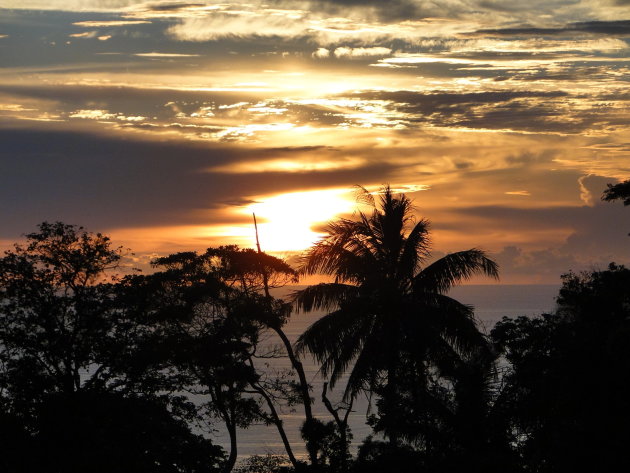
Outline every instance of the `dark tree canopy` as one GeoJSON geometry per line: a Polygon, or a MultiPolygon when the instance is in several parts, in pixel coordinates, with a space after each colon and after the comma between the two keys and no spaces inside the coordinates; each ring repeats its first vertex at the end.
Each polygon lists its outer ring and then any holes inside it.
{"type": "Polygon", "coordinates": [[[626,206],[630,205],[630,180],[627,180],[617,184],[608,184],[606,189],[603,194],[602,200],[607,201],[611,201],[622,200],[624,205],[626,206]]]}
{"type": "Polygon", "coordinates": [[[265,254],[231,245],[208,249],[203,253],[183,252],[156,259],[154,265],[158,271],[148,276],[138,275],[126,278],[121,284],[128,309],[134,310],[139,318],[153,320],[154,328],[151,345],[155,362],[168,368],[171,374],[170,383],[183,391],[194,394],[207,420],[218,419],[224,424],[230,437],[230,454],[222,469],[229,472],[237,461],[237,428],[247,428],[254,422],[280,422],[263,408],[260,396],[266,394],[253,361],[256,355],[261,331],[270,327],[278,330],[286,323],[291,306],[264,294],[268,288],[280,286],[296,279],[296,273],[282,260],[265,254]]]}
{"type": "MultiPolygon", "coordinates": [[[[259,421],[275,425],[286,449],[291,466],[275,456],[244,462],[240,471],[286,471],[319,473],[448,472],[495,473],[499,472],[630,471],[628,415],[630,411],[630,269],[612,263],[607,270],[565,274],[554,312],[537,317],[503,318],[487,337],[478,330],[472,308],[449,297],[450,288],[476,274],[497,277],[497,265],[479,248],[458,252],[430,262],[429,222],[415,218],[410,199],[385,187],[375,196],[361,188],[359,198],[372,210],[330,223],[327,236],[306,253],[301,270],[302,274],[325,273],[333,280],[295,292],[294,304],[300,310],[324,309],[328,312],[301,335],[296,349],[311,352],[320,363],[326,382],[320,398],[334,421],[314,416],[310,388],[298,355],[283,330],[293,305],[271,296],[269,289],[297,281],[297,272],[281,260],[261,252],[229,245],[198,252],[182,252],[156,259],[152,275],[115,276],[123,254],[106,236],[62,223],[45,223],[0,257],[0,471],[55,473],[230,473],[238,460],[238,430],[259,421]],[[352,436],[347,421],[356,397],[363,393],[372,398],[369,423],[378,438],[365,439],[353,461],[349,447],[352,436]],[[293,452],[279,412],[298,403],[304,407],[302,430],[310,464],[301,461],[293,452]],[[191,427],[216,428],[216,421],[225,424],[230,440],[229,454],[191,427]],[[258,370],[257,361],[280,355],[288,357],[294,372],[281,375],[258,370]],[[349,372],[344,398],[333,406],[327,390],[349,372]],[[278,336],[282,345],[267,349],[268,336],[278,336]]],[[[609,187],[603,199],[630,202],[630,181],[609,187]]]]}
{"type": "Polygon", "coordinates": [[[38,410],[38,432],[34,440],[34,447],[38,453],[32,471],[44,473],[80,473],[89,471],[95,473],[216,473],[224,460],[223,449],[213,445],[206,439],[190,432],[189,426],[182,419],[176,419],[161,400],[107,393],[83,392],[70,396],[51,396],[38,410]]]}
{"type": "Polygon", "coordinates": [[[7,384],[4,394],[5,401],[10,403],[33,402],[47,394],[60,392],[68,394],[98,385],[102,387],[109,384],[120,374],[115,352],[127,341],[126,328],[118,324],[113,309],[113,286],[106,281],[106,271],[115,269],[121,257],[120,249],[113,249],[107,236],[87,232],[81,228],[57,222],[40,224],[39,232],[26,235],[26,245],[17,245],[0,259],[0,354],[3,364],[3,378],[7,384]]]}
{"type": "Polygon", "coordinates": [[[312,353],[321,364],[323,374],[330,377],[331,387],[347,369],[350,373],[345,398],[352,398],[381,384],[395,384],[396,370],[404,355],[413,358],[420,372],[436,361],[474,352],[485,347],[485,341],[477,329],[471,308],[445,295],[452,286],[477,274],[498,277],[498,267],[482,250],[474,249],[450,254],[432,263],[426,263],[430,254],[429,223],[425,219],[415,220],[411,200],[385,186],[376,198],[363,189],[360,196],[373,210],[368,214],[359,212],[356,219],[341,219],[328,224],[328,235],[306,252],[301,271],[305,274],[323,273],[334,277],[334,282],[315,285],[296,293],[295,301],[298,308],[304,310],[322,309],[333,310],[313,324],[299,339],[298,346],[312,353]]]}
{"type": "Polygon", "coordinates": [[[507,376],[504,397],[505,414],[518,434],[520,452],[528,471],[541,472],[572,471],[626,471],[630,466],[626,451],[630,438],[626,416],[630,408],[630,270],[612,263],[608,270],[578,274],[570,273],[564,276],[556,312],[536,318],[503,319],[492,331],[492,338],[511,366],[507,376]]]}
{"type": "Polygon", "coordinates": [[[120,249],[112,248],[108,237],[88,232],[82,228],[57,222],[40,224],[38,232],[26,235],[26,244],[17,244],[0,259],[0,420],[0,437],[10,437],[15,455],[7,455],[2,458],[9,472],[32,471],[47,473],[90,471],[108,473],[131,471],[143,472],[188,473],[216,471],[223,457],[222,449],[212,445],[210,441],[193,434],[184,419],[190,414],[187,406],[171,394],[178,388],[165,373],[165,365],[159,364],[152,343],[156,325],[133,306],[125,285],[121,285],[113,275],[122,257],[120,249]]]}

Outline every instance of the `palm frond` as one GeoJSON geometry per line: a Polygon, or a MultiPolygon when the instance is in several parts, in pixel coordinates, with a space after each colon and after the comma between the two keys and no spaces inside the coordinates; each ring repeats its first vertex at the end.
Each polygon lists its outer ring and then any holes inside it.
{"type": "Polygon", "coordinates": [[[362,204],[367,205],[371,207],[375,207],[375,201],[373,196],[371,192],[369,192],[366,188],[358,184],[353,187],[355,187],[355,198],[356,202],[362,204]]]}
{"type": "Polygon", "coordinates": [[[399,270],[398,278],[408,278],[413,276],[420,263],[424,258],[428,257],[430,252],[429,223],[427,219],[422,219],[416,223],[406,239],[398,262],[399,270]]]}
{"type": "Polygon", "coordinates": [[[374,256],[371,250],[367,245],[367,238],[360,222],[356,222],[343,219],[337,222],[329,224],[328,229],[329,234],[313,246],[301,259],[301,264],[298,270],[299,274],[324,274],[333,275],[340,282],[359,282],[361,274],[374,265],[374,256]]]}
{"type": "Polygon", "coordinates": [[[315,310],[331,310],[339,306],[342,302],[358,295],[358,289],[356,286],[339,283],[323,283],[311,286],[301,290],[295,291],[291,294],[291,300],[297,312],[309,312],[315,310]]]}
{"type": "Polygon", "coordinates": [[[361,350],[365,339],[370,335],[372,323],[369,317],[365,317],[365,312],[344,308],[330,313],[313,323],[298,339],[296,343],[296,350],[302,353],[307,351],[320,363],[322,374],[326,376],[331,375],[331,388],[352,362],[361,350]]]}
{"type": "Polygon", "coordinates": [[[383,364],[378,362],[378,358],[383,356],[383,347],[372,338],[369,338],[358,355],[349,375],[343,396],[343,402],[349,402],[354,399],[363,391],[369,390],[375,386],[379,372],[378,365],[383,364]]]}
{"type": "Polygon", "coordinates": [[[441,334],[441,338],[445,339],[457,352],[463,356],[470,356],[480,350],[485,350],[488,346],[486,338],[479,330],[474,315],[474,310],[472,306],[464,304],[450,297],[443,295],[436,295],[436,305],[433,310],[429,314],[432,319],[436,327],[439,327],[441,334]]]}
{"type": "Polygon", "coordinates": [[[487,257],[486,253],[482,250],[473,248],[474,249],[449,254],[431,264],[415,276],[414,281],[414,291],[445,293],[456,284],[469,279],[475,275],[485,275],[497,279],[499,278],[498,265],[494,261],[487,257]]]}

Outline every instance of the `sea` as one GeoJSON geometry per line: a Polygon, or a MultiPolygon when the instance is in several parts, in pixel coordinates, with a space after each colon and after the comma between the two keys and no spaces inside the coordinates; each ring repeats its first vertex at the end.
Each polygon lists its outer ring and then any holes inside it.
{"type": "MultiPolygon", "coordinates": [[[[481,329],[488,333],[501,318],[523,316],[532,317],[554,310],[560,285],[462,285],[454,288],[449,295],[462,303],[473,306],[481,329]]],[[[237,435],[239,460],[254,455],[277,454],[282,455],[286,453],[275,426],[270,426],[255,424],[246,429],[240,429],[237,435]]],[[[366,421],[371,408],[371,402],[365,398],[358,398],[349,417],[349,424],[353,435],[352,445],[353,451],[372,432],[366,421]]],[[[307,378],[312,386],[313,408],[315,416],[323,421],[333,420],[321,401],[323,382],[316,363],[306,355],[302,360],[307,378]]],[[[283,423],[296,457],[305,457],[304,443],[301,438],[299,429],[304,419],[303,411],[299,405],[292,408],[282,408],[283,423]]],[[[284,331],[291,340],[295,341],[306,328],[324,314],[320,312],[293,314],[284,331]]],[[[285,358],[260,360],[259,367],[270,374],[290,368],[290,362],[285,358]]],[[[230,445],[226,431],[216,424],[216,431],[211,433],[212,442],[220,445],[227,449],[230,445]]],[[[346,379],[341,379],[328,395],[333,404],[340,402],[346,379]]],[[[270,335],[264,342],[270,347],[279,342],[270,335]]]]}

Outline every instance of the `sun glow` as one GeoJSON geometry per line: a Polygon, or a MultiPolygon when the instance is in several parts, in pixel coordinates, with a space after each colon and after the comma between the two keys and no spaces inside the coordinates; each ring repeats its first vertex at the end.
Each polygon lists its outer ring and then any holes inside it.
{"type": "Polygon", "coordinates": [[[313,229],[317,225],[331,220],[338,214],[352,211],[356,204],[351,193],[346,189],[323,190],[289,193],[268,197],[256,198],[257,202],[243,208],[242,213],[250,214],[255,213],[258,223],[259,235],[262,249],[266,251],[297,251],[306,249],[318,240],[324,234],[313,229]]]}

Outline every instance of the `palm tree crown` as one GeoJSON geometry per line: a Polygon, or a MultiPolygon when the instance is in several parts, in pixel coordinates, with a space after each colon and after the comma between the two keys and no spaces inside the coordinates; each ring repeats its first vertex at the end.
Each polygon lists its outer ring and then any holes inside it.
{"type": "Polygon", "coordinates": [[[302,274],[326,274],[334,277],[334,282],[314,285],[295,293],[294,300],[298,311],[325,310],[330,312],[310,326],[298,340],[298,349],[310,351],[320,363],[323,375],[330,377],[331,386],[352,366],[345,393],[345,399],[353,398],[363,390],[370,390],[379,384],[393,384],[402,353],[427,367],[432,366],[440,370],[448,369],[446,360],[477,351],[486,344],[476,327],[472,309],[445,295],[452,286],[479,273],[498,278],[498,267],[482,250],[476,249],[452,253],[424,267],[430,255],[429,221],[414,219],[412,203],[404,194],[397,194],[386,185],[378,195],[378,203],[363,187],[358,198],[373,208],[370,215],[359,211],[357,219],[340,219],[328,225],[328,234],[306,253],[300,270],[302,274]]]}

